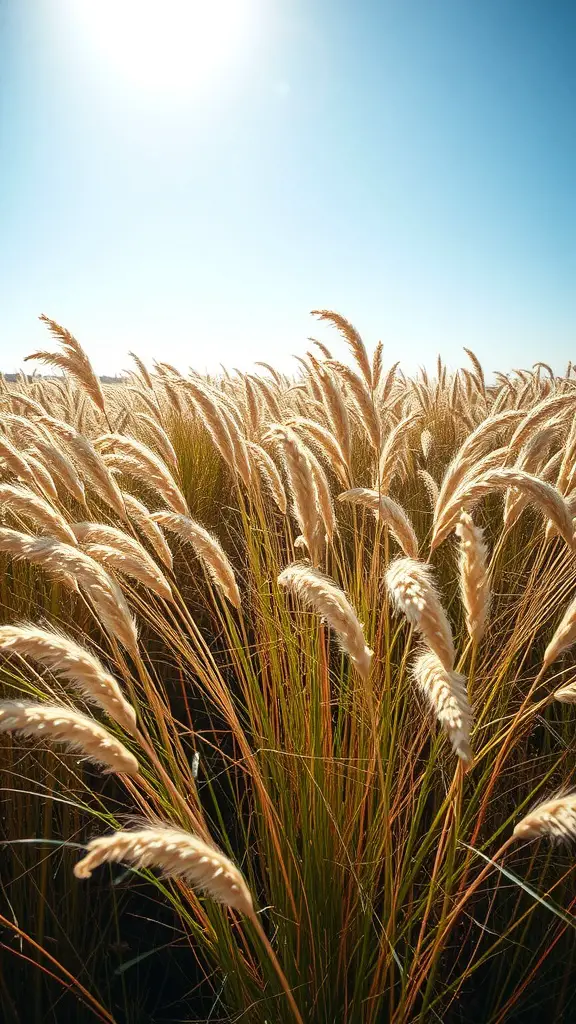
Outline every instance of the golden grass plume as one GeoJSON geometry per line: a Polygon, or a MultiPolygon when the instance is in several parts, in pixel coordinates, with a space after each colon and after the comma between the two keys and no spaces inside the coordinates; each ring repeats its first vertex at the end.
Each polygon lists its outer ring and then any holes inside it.
{"type": "Polygon", "coordinates": [[[128,863],[138,869],[147,868],[158,868],[164,876],[175,878],[182,878],[197,888],[205,892],[214,900],[249,916],[253,916],[253,905],[251,895],[240,871],[223,853],[194,835],[177,828],[166,826],[155,826],[133,831],[122,831],[94,839],[87,846],[87,853],[73,868],[77,878],[86,879],[90,877],[94,869],[105,863],[128,863]]]}
{"type": "Polygon", "coordinates": [[[118,740],[92,718],[77,711],[62,705],[48,704],[17,700],[0,701],[0,732],[15,732],[28,737],[41,738],[64,745],[67,749],[78,752],[95,764],[110,771],[133,775],[139,774],[138,763],[134,755],[118,740]]]}
{"type": "Polygon", "coordinates": [[[295,563],[282,571],[278,578],[278,584],[296,595],[304,605],[310,607],[325,620],[335,633],[344,651],[348,653],[353,663],[362,677],[366,679],[370,671],[373,653],[367,646],[362,627],[346,595],[335,583],[306,564],[295,563]]]}

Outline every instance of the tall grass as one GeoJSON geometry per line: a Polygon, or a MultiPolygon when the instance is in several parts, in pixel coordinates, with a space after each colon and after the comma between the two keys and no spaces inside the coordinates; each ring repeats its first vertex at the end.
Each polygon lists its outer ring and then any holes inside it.
{"type": "Polygon", "coordinates": [[[39,353],[65,375],[1,383],[0,410],[3,514],[0,647],[5,729],[5,818],[0,913],[7,947],[26,967],[26,985],[4,976],[1,997],[7,1021],[32,1002],[36,1019],[61,1020],[78,999],[78,1019],[357,1022],[460,1021],[497,1024],[539,1013],[571,1020],[574,904],[571,852],[548,841],[573,832],[571,804],[554,803],[557,825],[533,808],[567,790],[576,763],[570,685],[574,680],[576,455],[574,379],[536,367],[486,381],[474,354],[469,369],[408,378],[377,349],[372,359],[354,327],[336,313],[321,311],[350,344],[353,365],[337,362],[321,342],[290,379],[271,368],[210,378],[140,361],[119,385],[102,387],[73,335],[46,321],[64,351],[39,353]],[[62,752],[63,731],[88,717],[110,774],[103,775],[80,754],[62,752]],[[38,705],[34,742],[21,738],[14,702],[38,705]],[[124,868],[101,868],[81,882],[72,871],[88,844],[87,863],[123,861],[124,868]],[[159,993],[155,960],[172,981],[159,993]]]}

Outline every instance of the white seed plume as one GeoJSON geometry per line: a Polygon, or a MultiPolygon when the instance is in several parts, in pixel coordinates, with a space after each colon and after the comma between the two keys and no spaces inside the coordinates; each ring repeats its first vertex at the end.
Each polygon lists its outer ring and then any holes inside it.
{"type": "Polygon", "coordinates": [[[161,529],[151,518],[151,512],[140,500],[130,493],[122,492],[122,497],[130,519],[136,524],[149,542],[156,554],[168,569],[172,569],[173,563],[173,557],[167,542],[161,529]]]}
{"type": "Polygon", "coordinates": [[[44,737],[50,741],[64,744],[70,750],[78,751],[94,763],[112,772],[120,772],[131,775],[137,775],[139,770],[136,758],[125,746],[92,718],[70,708],[54,704],[35,703],[27,701],[0,701],[0,732],[16,732],[29,737],[44,737]]]}
{"type": "Polygon", "coordinates": [[[576,682],[572,682],[564,685],[556,690],[554,693],[554,699],[561,703],[576,704],[576,682]]]}
{"type": "Polygon", "coordinates": [[[52,477],[42,462],[36,457],[29,452],[26,452],[26,461],[32,473],[34,481],[34,485],[40,490],[43,495],[53,501],[58,501],[58,493],[52,477]]]}
{"type": "Polygon", "coordinates": [[[21,485],[0,484],[0,506],[29,520],[35,525],[66,543],[75,545],[76,541],[73,532],[60,513],[46,500],[25,486],[21,485]]]}
{"type": "Polygon", "coordinates": [[[467,694],[465,677],[457,672],[447,670],[442,664],[435,653],[428,651],[419,656],[413,665],[412,670],[417,684],[449,738],[454,751],[465,765],[472,764],[472,753],[470,743],[470,733],[473,721],[473,715],[467,694]]]}
{"type": "Polygon", "coordinates": [[[367,488],[355,488],[339,494],[338,501],[348,502],[366,507],[372,510],[376,518],[387,525],[407,557],[416,559],[418,555],[418,541],[411,523],[405,511],[399,504],[389,497],[367,488]]]}
{"type": "Polygon", "coordinates": [[[114,509],[121,519],[125,519],[125,511],[121,493],[110,471],[101,457],[87,437],[66,422],[44,414],[40,421],[51,434],[65,445],[77,468],[82,474],[84,479],[109,506],[114,509]]]}
{"type": "Polygon", "coordinates": [[[145,413],[136,413],[136,418],[139,422],[143,423],[151,435],[154,443],[161,457],[167,465],[170,465],[177,473],[179,467],[177,455],[171,442],[168,436],[156,418],[145,413]]]}
{"type": "Polygon", "coordinates": [[[166,464],[149,448],[132,437],[119,434],[106,434],[94,441],[94,447],[104,454],[104,460],[110,468],[117,464],[137,476],[141,477],[144,483],[155,488],[170,508],[185,515],[188,510],[186,501],[166,464]]]}
{"type": "Polygon", "coordinates": [[[573,840],[576,836],[576,793],[555,798],[543,803],[525,816],[515,827],[513,833],[514,837],[521,839],[537,838],[546,835],[555,840],[573,840]]]}
{"type": "Polygon", "coordinates": [[[281,476],[271,456],[259,445],[253,442],[247,442],[248,450],[259,471],[261,480],[271,495],[277,506],[282,514],[286,514],[287,508],[287,502],[286,495],[281,476]]]}
{"type": "Polygon", "coordinates": [[[14,558],[26,560],[41,566],[49,572],[60,577],[71,576],[90,599],[96,614],[107,631],[118,638],[127,649],[134,650],[137,646],[137,634],[136,627],[120,588],[97,562],[79,549],[50,537],[35,537],[6,528],[0,528],[0,549],[14,558]]]}
{"type": "Polygon", "coordinates": [[[294,593],[306,606],[310,607],[320,615],[334,631],[344,651],[348,653],[353,663],[362,677],[367,679],[370,669],[373,653],[366,644],[362,627],[344,592],[332,581],[305,564],[296,563],[284,569],[278,578],[278,584],[294,593]]]}
{"type": "Polygon", "coordinates": [[[172,591],[169,583],[153,559],[138,541],[116,528],[100,523],[83,522],[73,524],[73,529],[77,540],[88,554],[104,566],[109,567],[138,580],[164,600],[172,600],[172,591]]]}
{"type": "MultiPolygon", "coordinates": [[[[574,528],[569,507],[565,500],[553,486],[530,474],[515,468],[496,468],[465,479],[442,511],[435,524],[431,547],[431,551],[444,540],[455,526],[463,509],[469,509],[481,498],[495,490],[505,490],[512,486],[520,493],[526,496],[529,502],[535,504],[552,522],[557,530],[571,548],[576,547],[574,540],[574,528]]],[[[497,451],[493,457],[499,457],[497,451]]]]}
{"type": "Polygon", "coordinates": [[[460,562],[460,579],[462,598],[465,610],[468,633],[475,644],[479,643],[484,635],[490,609],[491,595],[488,571],[488,552],[484,539],[483,531],[476,526],[468,513],[462,512],[456,531],[461,543],[460,562]]]}
{"type": "Polygon", "coordinates": [[[446,670],[453,671],[455,654],[451,630],[449,623],[432,580],[431,568],[423,563],[409,558],[400,558],[391,563],[386,575],[386,581],[389,592],[395,604],[405,615],[409,622],[421,632],[430,648],[435,652],[446,670]]]}
{"type": "Polygon", "coordinates": [[[199,524],[186,516],[166,511],[159,511],[151,515],[152,520],[168,530],[174,532],[184,540],[191,543],[197,555],[201,559],[214,583],[221,589],[228,600],[238,609],[241,604],[241,600],[233,569],[229,560],[218,540],[199,524]]]}
{"type": "Polygon", "coordinates": [[[543,669],[547,669],[561,654],[576,642],[576,597],[569,605],[551,640],[546,649],[543,662],[543,669]]]}
{"type": "Polygon", "coordinates": [[[325,531],[319,506],[316,480],[307,447],[292,428],[273,423],[264,439],[277,443],[280,447],[288,478],[292,510],[313,562],[319,564],[325,531]]]}
{"type": "Polygon", "coordinates": [[[190,833],[168,826],[147,828],[137,831],[125,831],[94,839],[88,844],[86,856],[74,866],[74,873],[77,878],[89,878],[95,868],[104,863],[126,862],[137,868],[158,868],[165,876],[182,878],[209,895],[212,899],[249,916],[253,915],[252,899],[244,878],[236,866],[221,852],[190,833]]]}
{"type": "Polygon", "coordinates": [[[99,706],[124,729],[133,734],[136,729],[136,712],[123,695],[117,682],[107,671],[95,655],[68,637],[54,630],[41,628],[33,624],[0,626],[0,649],[6,653],[28,658],[48,669],[54,674],[72,683],[87,700],[99,706]]]}

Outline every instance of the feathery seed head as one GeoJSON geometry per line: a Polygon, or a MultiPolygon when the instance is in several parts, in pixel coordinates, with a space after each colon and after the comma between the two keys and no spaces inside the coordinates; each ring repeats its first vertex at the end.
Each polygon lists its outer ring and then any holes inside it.
{"type": "Polygon", "coordinates": [[[168,601],[172,600],[172,591],[169,583],[153,559],[138,541],[117,528],[99,523],[86,522],[72,524],[76,539],[82,546],[84,551],[101,564],[114,569],[139,581],[163,599],[168,601]]]}
{"type": "Polygon", "coordinates": [[[71,576],[90,599],[97,615],[108,632],[117,637],[128,650],[137,649],[137,630],[120,588],[97,562],[79,549],[50,537],[38,538],[6,528],[0,528],[0,549],[14,558],[26,560],[41,566],[51,573],[71,576]]]}
{"type": "Polygon", "coordinates": [[[92,718],[62,705],[5,700],[0,702],[0,732],[16,732],[29,737],[45,737],[51,741],[64,744],[70,750],[78,751],[92,762],[113,772],[135,775],[139,773],[138,762],[132,753],[118,740],[92,718]]]}
{"type": "Polygon", "coordinates": [[[334,631],[343,649],[347,652],[361,676],[367,679],[370,669],[373,653],[366,644],[362,627],[344,592],[332,581],[306,564],[295,563],[282,571],[278,578],[278,584],[294,593],[306,606],[310,607],[323,618],[334,631]]]}
{"type": "Polygon", "coordinates": [[[42,314],[39,319],[45,323],[52,334],[61,343],[63,353],[53,353],[42,351],[36,352],[26,357],[25,360],[35,360],[59,367],[76,379],[80,386],[94,403],[101,413],[105,413],[105,405],[103,392],[100,382],[93,369],[88,357],[75,337],[67,330],[46,316],[42,314]]]}
{"type": "Polygon", "coordinates": [[[30,659],[47,668],[56,675],[70,681],[87,700],[100,706],[123,728],[133,735],[136,728],[136,714],[134,709],[124,697],[117,682],[105,669],[95,655],[65,635],[51,629],[43,629],[33,624],[0,626],[0,649],[7,654],[13,653],[30,659]]]}
{"type": "Polygon", "coordinates": [[[576,597],[569,605],[566,610],[563,617],[546,649],[543,664],[543,669],[547,669],[556,659],[562,653],[570,647],[576,642],[576,597]]]}
{"type": "Polygon", "coordinates": [[[404,509],[396,502],[388,496],[366,488],[354,488],[339,495],[337,500],[367,507],[373,511],[376,518],[380,520],[388,527],[406,555],[411,558],[418,559],[418,541],[412,525],[404,509]]]}
{"type": "Polygon", "coordinates": [[[151,518],[151,512],[140,500],[130,493],[122,492],[122,497],[130,519],[135,523],[144,535],[154,550],[156,554],[168,569],[173,569],[173,557],[163,533],[159,526],[151,518]]]}
{"type": "Polygon", "coordinates": [[[576,794],[572,793],[567,795],[555,798],[541,804],[523,818],[514,828],[513,837],[520,839],[529,839],[547,836],[554,840],[569,841],[576,838],[576,794]]]}
{"type": "Polygon", "coordinates": [[[119,434],[106,434],[94,441],[94,447],[100,452],[104,453],[104,459],[107,465],[114,465],[114,458],[129,460],[123,464],[128,468],[131,464],[133,474],[142,477],[144,483],[155,488],[169,507],[178,513],[186,514],[188,510],[186,502],[169,469],[156,453],[134,438],[119,434]]]}
{"type": "Polygon", "coordinates": [[[464,676],[452,670],[448,671],[442,664],[436,654],[431,651],[426,651],[417,658],[412,667],[414,678],[449,738],[454,751],[466,766],[470,766],[473,759],[470,743],[470,733],[473,721],[473,715],[466,689],[466,680],[464,676]]]}
{"type": "Polygon", "coordinates": [[[119,832],[92,840],[88,845],[86,856],[75,865],[74,873],[77,878],[89,878],[95,868],[104,863],[126,862],[137,868],[157,868],[167,877],[183,878],[194,886],[206,892],[212,899],[249,916],[253,916],[253,905],[251,896],[244,879],[237,867],[222,853],[196,836],[177,828],[166,826],[132,831],[119,832]]]}
{"type": "Polygon", "coordinates": [[[306,543],[312,562],[319,564],[323,532],[319,505],[317,484],[308,449],[292,428],[279,424],[272,424],[264,440],[273,440],[279,444],[284,459],[292,501],[293,513],[306,543]]]}
{"type": "Polygon", "coordinates": [[[19,485],[0,484],[0,506],[16,513],[20,516],[30,520],[36,526],[68,544],[76,545],[76,540],[74,534],[62,515],[47,501],[25,486],[19,485]]]}
{"type": "Polygon", "coordinates": [[[576,682],[571,682],[573,683],[566,684],[554,691],[554,699],[561,703],[576,704],[576,682]]]}
{"type": "Polygon", "coordinates": [[[185,541],[191,543],[198,556],[202,561],[214,582],[223,592],[226,598],[238,609],[241,605],[241,600],[233,568],[219,541],[202,526],[188,517],[165,511],[159,511],[151,515],[152,520],[166,529],[175,533],[185,541]]]}
{"type": "Polygon", "coordinates": [[[403,612],[410,623],[422,634],[430,648],[434,651],[447,671],[453,671],[455,652],[450,625],[433,582],[431,567],[412,558],[400,558],[391,563],[386,575],[386,582],[391,597],[398,609],[403,612]]]}
{"type": "Polygon", "coordinates": [[[468,513],[462,512],[455,530],[461,542],[460,563],[460,579],[462,598],[465,610],[468,633],[475,644],[480,642],[484,634],[490,609],[491,595],[488,572],[488,552],[484,539],[483,531],[476,526],[468,513]]]}

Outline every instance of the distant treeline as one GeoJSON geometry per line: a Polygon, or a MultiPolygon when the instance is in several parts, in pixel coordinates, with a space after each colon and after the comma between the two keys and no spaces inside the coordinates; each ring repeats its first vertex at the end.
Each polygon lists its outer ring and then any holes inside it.
{"type": "MultiPolygon", "coordinates": [[[[120,376],[108,376],[100,376],[99,379],[102,383],[109,384],[113,384],[123,382],[124,378],[120,376]]],[[[36,374],[34,375],[25,375],[27,381],[31,381],[34,379],[53,379],[56,375],[51,374],[47,375],[36,374]]],[[[18,380],[20,375],[15,373],[6,373],[2,375],[7,382],[15,383],[18,380]]]]}

